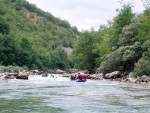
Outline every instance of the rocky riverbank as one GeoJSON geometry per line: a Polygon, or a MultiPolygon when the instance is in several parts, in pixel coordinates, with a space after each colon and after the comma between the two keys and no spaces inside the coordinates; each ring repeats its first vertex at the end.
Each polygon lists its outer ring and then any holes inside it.
{"type": "Polygon", "coordinates": [[[147,75],[144,75],[140,77],[135,78],[130,76],[128,73],[122,73],[118,71],[116,71],[109,73],[105,74],[101,73],[89,75],[88,77],[89,79],[100,80],[106,79],[109,80],[117,81],[129,83],[134,83],[141,84],[150,85],[150,77],[146,76],[147,75]]]}
{"type": "Polygon", "coordinates": [[[10,73],[6,72],[4,73],[0,73],[0,79],[21,79],[28,80],[29,73],[27,72],[14,73],[10,73]]]}
{"type": "MultiPolygon", "coordinates": [[[[150,85],[150,77],[145,75],[144,75],[140,77],[135,78],[130,76],[129,73],[122,73],[118,71],[116,71],[109,73],[105,74],[101,73],[91,74],[87,74],[87,78],[93,80],[103,80],[105,79],[113,81],[118,81],[122,82],[131,83],[141,84],[150,85]]],[[[31,75],[42,75],[43,72],[35,71],[30,71],[32,72],[28,72],[12,73],[0,73],[0,79],[21,79],[28,80],[28,76],[31,75]]],[[[58,76],[65,77],[70,77],[70,75],[76,74],[74,73],[71,74],[71,73],[64,72],[66,71],[56,70],[58,71],[52,72],[47,73],[52,76],[49,77],[54,77],[54,75],[59,74],[56,76],[60,75],[58,76]]]]}

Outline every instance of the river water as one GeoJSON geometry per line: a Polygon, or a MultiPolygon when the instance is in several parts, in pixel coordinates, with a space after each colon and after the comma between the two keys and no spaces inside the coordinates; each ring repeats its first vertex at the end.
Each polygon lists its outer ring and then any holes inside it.
{"type": "Polygon", "coordinates": [[[29,80],[16,80],[18,79],[10,80],[0,80],[0,113],[150,113],[150,86],[145,86],[133,84],[127,84],[119,82],[109,81],[91,80],[87,80],[89,81],[83,83],[79,83],[74,81],[70,81],[69,78],[64,78],[60,77],[54,78],[49,77],[33,76],[29,76],[29,80]]]}

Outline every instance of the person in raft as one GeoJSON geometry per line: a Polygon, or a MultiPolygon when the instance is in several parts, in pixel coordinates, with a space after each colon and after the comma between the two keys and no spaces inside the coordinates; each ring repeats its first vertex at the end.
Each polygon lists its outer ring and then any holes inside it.
{"type": "Polygon", "coordinates": [[[72,80],[76,80],[77,79],[77,75],[76,74],[74,75],[70,75],[70,79],[72,80]]]}
{"type": "Polygon", "coordinates": [[[87,78],[88,77],[84,74],[78,73],[77,79],[82,80],[86,80],[87,78]]]}

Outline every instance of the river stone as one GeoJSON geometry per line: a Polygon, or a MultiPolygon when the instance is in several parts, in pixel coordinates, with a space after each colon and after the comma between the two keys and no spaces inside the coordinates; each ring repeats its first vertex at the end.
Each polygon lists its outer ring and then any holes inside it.
{"type": "Polygon", "coordinates": [[[115,71],[110,73],[105,74],[104,78],[107,79],[112,79],[121,78],[121,75],[119,71],[115,71]]]}
{"type": "Polygon", "coordinates": [[[148,83],[150,81],[150,77],[149,77],[145,75],[143,75],[143,76],[138,78],[136,81],[136,83],[138,83],[141,82],[139,83],[144,82],[148,83]]]}

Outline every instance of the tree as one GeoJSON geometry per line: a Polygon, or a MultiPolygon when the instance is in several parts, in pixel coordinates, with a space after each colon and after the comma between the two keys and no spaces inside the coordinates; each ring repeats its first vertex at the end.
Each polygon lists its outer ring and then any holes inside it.
{"type": "Polygon", "coordinates": [[[63,70],[68,68],[69,64],[69,63],[68,59],[67,54],[64,50],[59,47],[57,48],[49,54],[51,54],[51,61],[50,59],[51,64],[51,68],[53,69],[58,68],[59,69],[63,69],[63,70]]]}
{"type": "Polygon", "coordinates": [[[135,62],[135,68],[133,72],[134,76],[136,76],[149,75],[150,77],[150,40],[149,40],[145,41],[145,42],[142,47],[142,48],[144,51],[142,56],[136,64],[135,62]]]}
{"type": "Polygon", "coordinates": [[[68,59],[66,53],[61,49],[57,49],[62,46],[68,47],[72,47],[73,40],[75,40],[77,36],[78,35],[79,35],[78,31],[75,27],[71,27],[69,23],[65,20],[62,20],[53,16],[53,15],[48,12],[44,12],[44,11],[36,7],[36,5],[30,3],[24,0],[0,0],[0,63],[4,65],[13,65],[26,66],[30,69],[36,68],[37,69],[46,70],[52,68],[58,68],[65,69],[69,66],[68,59]]]}
{"type": "Polygon", "coordinates": [[[106,73],[112,72],[113,71],[117,71],[115,70],[123,72],[128,71],[132,71],[134,68],[134,63],[138,61],[138,60],[141,56],[141,47],[139,42],[135,42],[135,44],[131,46],[127,46],[121,47],[116,50],[112,52],[111,52],[104,57],[103,61],[100,65],[100,66],[97,70],[97,72],[106,73]]]}
{"type": "Polygon", "coordinates": [[[119,37],[118,45],[121,46],[125,46],[132,45],[137,41],[139,41],[139,35],[138,37],[139,33],[139,26],[140,24],[137,18],[135,18],[131,21],[133,22],[128,26],[124,27],[122,32],[119,37]]]}
{"type": "Polygon", "coordinates": [[[94,41],[94,33],[93,31],[91,32],[86,31],[82,33],[81,37],[79,37],[74,46],[74,47],[72,55],[72,60],[76,68],[85,69],[91,70],[93,71],[95,67],[95,61],[94,63],[95,58],[95,54],[93,53],[94,41]]]}
{"type": "Polygon", "coordinates": [[[131,23],[131,19],[135,16],[134,15],[132,12],[132,6],[130,4],[127,4],[123,5],[121,10],[117,11],[120,12],[118,14],[114,19],[113,26],[112,24],[113,30],[111,38],[110,42],[111,40],[111,43],[112,46],[117,46],[118,47],[117,43],[118,45],[118,42],[120,33],[121,34],[123,27],[124,27],[130,24],[131,23]]]}
{"type": "Polygon", "coordinates": [[[94,42],[93,46],[94,44],[93,53],[97,55],[95,59],[96,67],[98,67],[101,62],[104,55],[108,53],[111,49],[110,43],[109,40],[110,42],[109,36],[110,38],[110,34],[111,28],[104,26],[97,32],[93,34],[96,34],[94,36],[95,40],[95,44],[94,42]]]}
{"type": "Polygon", "coordinates": [[[3,65],[13,65],[16,61],[16,57],[18,49],[18,43],[15,39],[13,35],[3,35],[2,37],[1,35],[0,44],[1,45],[0,52],[0,63],[1,61],[3,65]]]}
{"type": "Polygon", "coordinates": [[[147,9],[143,12],[145,13],[143,13],[138,16],[140,23],[139,35],[139,39],[141,43],[144,43],[145,41],[150,39],[150,18],[149,20],[150,16],[150,9],[147,9]]]}
{"type": "Polygon", "coordinates": [[[132,71],[134,68],[134,63],[137,62],[142,55],[141,43],[138,40],[138,32],[139,24],[137,19],[134,19],[130,25],[125,27],[120,35],[119,44],[118,42],[119,48],[114,51],[111,52],[105,56],[103,62],[101,63],[99,68],[98,71],[101,72],[105,73],[114,71],[118,70],[123,72],[128,71],[132,71]]]}
{"type": "Polygon", "coordinates": [[[10,30],[9,27],[9,25],[6,21],[1,15],[0,18],[0,33],[4,34],[8,34],[10,30]]]}
{"type": "Polygon", "coordinates": [[[20,60],[19,65],[20,63],[20,66],[26,65],[26,66],[30,67],[31,62],[32,58],[32,53],[33,55],[32,51],[32,47],[31,44],[27,38],[23,38],[21,39],[20,48],[20,55],[18,56],[20,60]]]}

